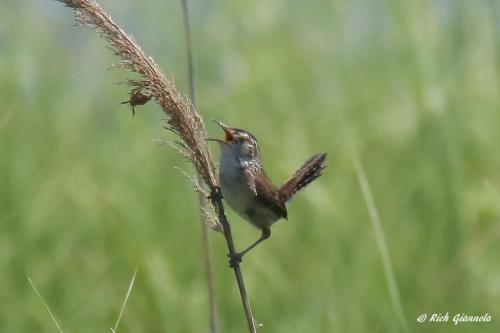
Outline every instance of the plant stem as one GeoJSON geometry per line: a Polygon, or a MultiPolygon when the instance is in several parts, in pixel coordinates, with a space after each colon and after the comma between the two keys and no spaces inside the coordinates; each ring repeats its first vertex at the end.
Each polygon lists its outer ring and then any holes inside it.
{"type": "Polygon", "coordinates": [[[352,160],[360,185],[365,203],[367,207],[374,231],[376,241],[382,261],[385,277],[389,292],[390,299],[402,332],[409,332],[407,321],[403,310],[392,263],[387,244],[375,204],[366,175],[355,146],[352,146],[352,160]]]}
{"type": "MultiPolygon", "coordinates": [[[[191,39],[189,15],[187,0],[182,0],[185,33],[186,37],[188,64],[188,69],[190,93],[191,100],[195,108],[197,108],[194,80],[194,72],[193,55],[191,39]]],[[[209,297],[214,304],[211,304],[211,326],[212,332],[217,332],[216,312],[214,296],[210,297],[210,293],[213,292],[213,279],[211,275],[211,257],[209,251],[207,226],[203,222],[203,234],[205,254],[205,258],[207,273],[207,282],[209,285],[209,297]]],[[[233,267],[243,305],[248,326],[249,332],[255,333],[256,329],[242,274],[239,264],[235,264],[233,267]]],[[[236,252],[229,223],[225,214],[222,202],[220,196],[214,195],[212,202],[217,213],[219,222],[222,224],[225,238],[227,243],[228,250],[230,255],[236,254],[236,252]]],[[[200,196],[200,207],[202,207],[205,203],[200,196]]]]}
{"type": "MultiPolygon", "coordinates": [[[[242,274],[239,263],[235,262],[232,266],[234,270],[240,294],[242,301],[247,322],[248,326],[249,332],[254,333],[256,332],[256,328],[246,290],[242,274]]],[[[236,252],[232,236],[230,225],[225,214],[221,199],[221,196],[216,194],[217,193],[212,193],[212,202],[218,217],[219,222],[222,224],[225,238],[227,243],[228,250],[230,255],[233,256],[236,252]]]]}
{"type": "MultiPolygon", "coordinates": [[[[206,208],[206,202],[202,196],[202,194],[199,194],[200,215],[200,219],[202,231],[203,255],[204,260],[209,307],[210,329],[211,333],[218,333],[218,328],[217,311],[215,297],[214,283],[212,265],[212,254],[208,227],[204,212],[206,208]]],[[[197,109],[195,86],[193,53],[192,48],[189,14],[187,0],[182,0],[182,8],[186,42],[188,65],[189,94],[194,107],[197,109]]],[[[202,181],[198,175],[198,180],[201,184],[202,181]]]]}
{"type": "Polygon", "coordinates": [[[189,88],[191,101],[196,108],[197,108],[195,88],[194,80],[194,67],[192,46],[191,37],[190,21],[189,16],[189,11],[188,7],[187,0],[182,0],[183,18],[185,34],[186,42],[187,53],[188,63],[188,68],[189,88]]]}

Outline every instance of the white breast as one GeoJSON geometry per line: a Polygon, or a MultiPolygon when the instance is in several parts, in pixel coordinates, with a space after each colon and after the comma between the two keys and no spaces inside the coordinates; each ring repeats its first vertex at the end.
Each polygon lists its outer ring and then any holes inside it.
{"type": "Polygon", "coordinates": [[[222,151],[220,162],[220,177],[221,189],[224,199],[234,211],[244,218],[249,220],[245,213],[255,199],[255,192],[250,188],[247,176],[243,171],[245,167],[245,162],[241,162],[234,153],[222,151]]]}

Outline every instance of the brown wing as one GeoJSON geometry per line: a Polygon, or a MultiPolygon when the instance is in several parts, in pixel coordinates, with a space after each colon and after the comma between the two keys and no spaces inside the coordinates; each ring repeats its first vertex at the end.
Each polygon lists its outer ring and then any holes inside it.
{"type": "Polygon", "coordinates": [[[260,176],[254,177],[254,183],[257,195],[256,199],[263,205],[267,207],[272,210],[275,214],[281,218],[287,219],[287,212],[285,204],[278,190],[274,185],[265,172],[261,169],[260,176]]]}
{"type": "Polygon", "coordinates": [[[296,171],[292,177],[291,177],[280,187],[279,191],[281,195],[284,202],[288,202],[292,198],[295,193],[303,188],[313,181],[321,175],[326,166],[324,162],[326,158],[326,153],[321,153],[313,156],[309,159],[296,171]]]}

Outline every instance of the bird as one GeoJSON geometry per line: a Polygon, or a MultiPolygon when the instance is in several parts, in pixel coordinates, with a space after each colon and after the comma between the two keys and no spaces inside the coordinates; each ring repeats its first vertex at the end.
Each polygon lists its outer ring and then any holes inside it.
{"type": "Polygon", "coordinates": [[[275,186],[266,173],[261,162],[259,145],[257,140],[250,132],[237,128],[232,128],[218,121],[214,120],[222,129],[225,135],[224,139],[206,139],[218,143],[220,148],[219,176],[220,190],[223,199],[238,215],[262,231],[261,236],[243,251],[230,255],[230,266],[240,262],[243,256],[263,241],[271,237],[271,226],[279,220],[288,218],[287,206],[296,193],[321,176],[325,168],[326,153],[319,153],[312,156],[287,180],[279,187],[275,186]]]}

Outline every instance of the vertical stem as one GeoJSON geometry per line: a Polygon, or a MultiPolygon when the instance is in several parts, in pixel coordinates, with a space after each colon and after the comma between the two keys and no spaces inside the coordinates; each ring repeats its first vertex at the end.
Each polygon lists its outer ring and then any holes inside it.
{"type": "MultiPolygon", "coordinates": [[[[256,328],[246,290],[244,282],[243,277],[239,264],[235,263],[233,267],[243,305],[248,327],[250,333],[256,333],[256,328]]],[[[230,255],[236,254],[236,252],[229,223],[225,215],[220,195],[219,196],[212,194],[212,201],[218,217],[219,222],[222,224],[225,238],[227,243],[228,250],[230,255]]]]}
{"type": "Polygon", "coordinates": [[[184,27],[185,33],[187,52],[188,64],[188,73],[189,83],[190,97],[194,107],[197,109],[196,97],[194,79],[194,73],[193,54],[192,47],[190,26],[189,13],[188,9],[187,0],[182,0],[183,16],[184,27]]]}
{"type": "Polygon", "coordinates": [[[402,332],[409,332],[406,317],[405,317],[397,285],[393,267],[387,244],[375,204],[375,202],[362,165],[355,147],[352,147],[352,159],[354,166],[361,188],[364,199],[369,213],[378,247],[382,261],[385,277],[389,292],[389,296],[402,332]]]}
{"type": "MultiPolygon", "coordinates": [[[[208,227],[204,220],[204,217],[201,213],[200,215],[202,227],[202,234],[204,254],[205,267],[206,273],[206,279],[208,294],[209,305],[210,327],[210,331],[213,333],[218,333],[218,323],[217,310],[215,296],[213,273],[212,254],[210,242],[209,233],[208,227]]],[[[205,201],[200,197],[200,214],[202,208],[203,209],[205,205],[205,201]]]]}
{"type": "MultiPolygon", "coordinates": [[[[205,254],[205,259],[210,302],[211,328],[213,333],[217,332],[217,327],[215,303],[213,292],[213,280],[211,268],[211,250],[208,241],[208,232],[206,223],[203,223],[203,235],[205,254]]],[[[185,33],[186,37],[188,62],[188,68],[190,92],[192,103],[197,109],[196,101],[194,79],[194,72],[193,57],[187,0],[182,0],[185,33]]],[[[235,264],[233,267],[243,305],[248,327],[250,333],[256,333],[256,329],[249,302],[241,270],[239,264],[235,264]]],[[[212,202],[215,208],[219,221],[222,225],[229,252],[233,256],[236,252],[230,226],[226,217],[220,196],[212,195],[212,202]]],[[[200,196],[200,210],[206,204],[200,196]]]]}
{"type": "MultiPolygon", "coordinates": [[[[207,227],[206,223],[203,223],[203,235],[207,280],[210,302],[211,329],[213,333],[217,332],[217,323],[215,303],[215,299],[213,289],[213,283],[211,257],[211,250],[208,241],[209,240],[207,227]]],[[[187,0],[182,0],[185,33],[186,37],[188,62],[188,68],[190,92],[192,103],[197,109],[194,79],[194,72],[193,57],[187,0]]],[[[242,272],[238,263],[233,266],[243,306],[248,327],[250,333],[256,333],[255,321],[254,321],[244,282],[242,272]]],[[[219,221],[222,225],[229,253],[233,256],[236,252],[229,223],[226,217],[220,196],[215,196],[213,202],[219,221]]],[[[200,196],[200,210],[206,204],[200,196]]]]}
{"type": "MultiPolygon", "coordinates": [[[[212,261],[212,254],[208,227],[203,212],[206,207],[206,203],[201,194],[199,195],[200,215],[200,219],[202,231],[203,253],[205,268],[209,307],[210,329],[210,333],[218,333],[217,313],[213,278],[212,261]]],[[[187,0],[182,0],[183,17],[185,33],[188,64],[188,76],[190,96],[193,105],[197,110],[194,78],[194,73],[193,56],[191,38],[189,15],[187,3],[187,0]]],[[[202,180],[197,179],[201,184],[202,180]]]]}

